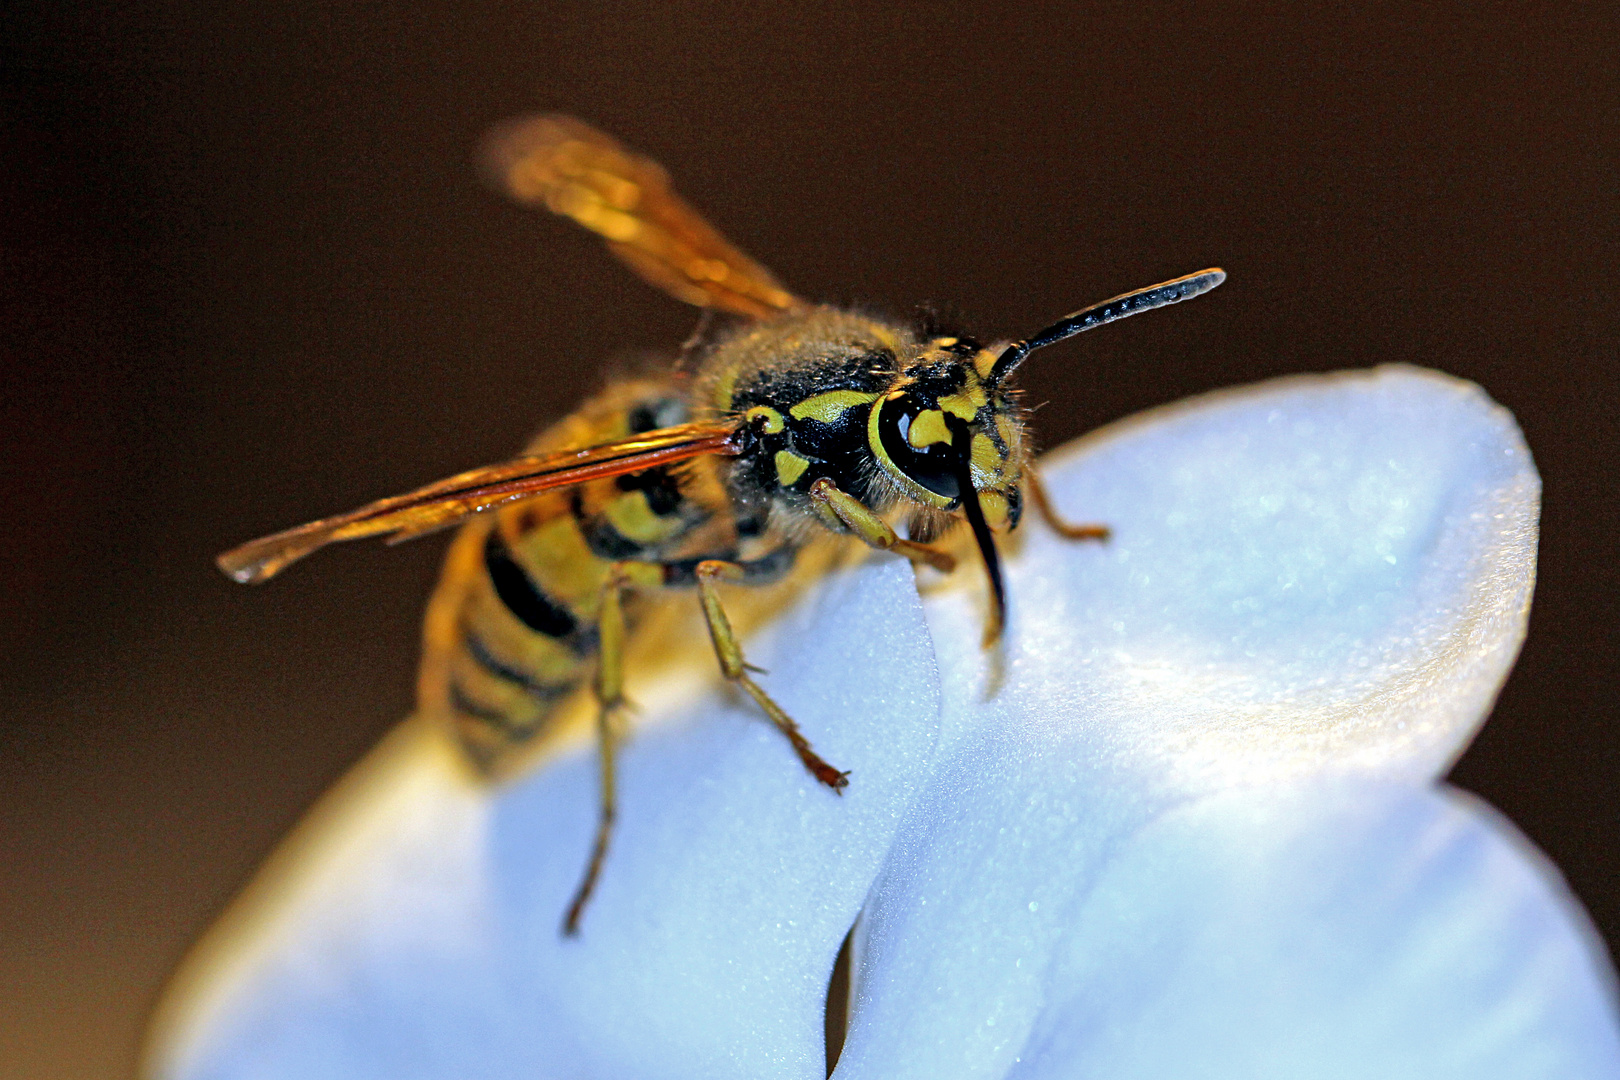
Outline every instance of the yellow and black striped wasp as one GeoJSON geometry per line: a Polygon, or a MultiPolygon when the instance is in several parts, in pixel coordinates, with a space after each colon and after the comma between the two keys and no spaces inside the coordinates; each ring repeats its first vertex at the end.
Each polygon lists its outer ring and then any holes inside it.
{"type": "Polygon", "coordinates": [[[599,705],[600,817],[586,869],[563,924],[573,935],[604,863],[615,815],[614,770],[626,636],[642,602],[664,589],[695,588],[722,674],[755,701],[819,782],[839,792],[848,776],[819,757],[791,719],[755,681],[720,601],[721,583],[761,583],[783,576],[810,538],[829,529],[949,573],[955,558],[930,541],[965,518],[987,573],[991,600],[986,643],[999,636],[1005,602],[994,534],[1018,526],[1026,494],[1049,525],[1071,539],[1105,538],[1103,526],[1068,526],[1057,518],[1031,465],[1023,415],[1009,380],[1031,351],[1111,321],[1201,294],[1225,279],[1215,268],[1121,295],[1067,316],[1025,340],[997,346],[808,302],[783,289],[771,273],[731,245],[671,190],[664,170],[576,119],[546,115],[512,122],[491,134],[484,160],[495,181],[519,202],[542,205],[605,237],[610,250],[646,280],[677,298],[728,318],[730,323],[695,339],[691,364],[660,377],[618,381],[537,439],[522,456],[251,542],[219,556],[219,567],[239,582],[262,582],[326,543],[383,534],[399,542],[466,520],[429,608],[419,692],[420,711],[443,719],[474,763],[486,770],[544,729],[560,701],[590,679],[599,705]]]}

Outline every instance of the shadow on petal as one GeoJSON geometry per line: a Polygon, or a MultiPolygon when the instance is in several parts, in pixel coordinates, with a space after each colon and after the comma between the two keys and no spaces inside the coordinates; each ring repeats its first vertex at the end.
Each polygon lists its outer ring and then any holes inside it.
{"type": "Polygon", "coordinates": [[[414,721],[395,733],[304,826],[182,971],[155,1024],[148,1072],[163,1077],[407,1078],[616,1075],[683,1077],[823,1076],[822,1005],[830,969],[903,813],[932,767],[938,724],[938,678],[909,568],[899,559],[874,559],[824,578],[806,599],[750,642],[750,656],[771,670],[769,686],[831,760],[850,763],[851,783],[841,798],[810,779],[780,736],[745,704],[720,693],[670,711],[646,698],[646,728],[629,740],[621,760],[621,827],[579,939],[561,938],[560,920],[587,853],[595,806],[595,764],[578,750],[502,787],[474,786],[455,769],[441,732],[414,721]]]}

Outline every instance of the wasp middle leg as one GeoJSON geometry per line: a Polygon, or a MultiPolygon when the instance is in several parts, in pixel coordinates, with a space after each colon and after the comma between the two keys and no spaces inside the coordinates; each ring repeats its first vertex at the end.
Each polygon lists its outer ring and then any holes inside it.
{"type": "Polygon", "coordinates": [[[846,786],[848,773],[835,768],[817,755],[794,721],[748,675],[748,670],[757,670],[746,663],[739,643],[720,603],[717,586],[720,581],[742,581],[748,576],[748,567],[744,564],[715,559],[701,561],[694,570],[703,611],[723,677],[747,692],[788,740],[804,765],[816,779],[838,793],[846,786]]]}
{"type": "Polygon", "coordinates": [[[576,936],[584,908],[593,892],[606,856],[616,815],[615,755],[621,732],[621,712],[625,704],[623,692],[623,662],[626,634],[622,594],[631,581],[625,567],[613,565],[604,586],[598,621],[600,639],[597,669],[593,688],[598,702],[597,728],[599,771],[599,817],[591,852],[585,873],[567,910],[563,926],[565,936],[576,936]]]}
{"type": "Polygon", "coordinates": [[[606,859],[616,818],[615,764],[626,700],[623,693],[623,666],[627,635],[622,598],[628,589],[697,584],[714,649],[726,679],[742,687],[761,707],[773,723],[787,737],[803,763],[817,779],[838,792],[847,784],[847,774],[832,767],[816,754],[793,720],[747,675],[750,668],[716,594],[715,583],[720,580],[757,582],[774,579],[792,563],[793,551],[787,549],[747,563],[711,558],[663,562],[622,562],[613,564],[604,587],[598,620],[599,642],[597,674],[593,685],[599,708],[597,721],[600,795],[598,824],[586,869],[562,923],[565,936],[575,936],[606,859]]]}

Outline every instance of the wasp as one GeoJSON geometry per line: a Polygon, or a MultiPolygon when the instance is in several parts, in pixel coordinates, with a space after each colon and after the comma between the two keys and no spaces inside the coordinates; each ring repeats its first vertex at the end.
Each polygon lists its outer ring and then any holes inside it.
{"type": "Polygon", "coordinates": [[[239,583],[263,582],[325,544],[376,535],[399,542],[464,521],[429,607],[418,695],[420,711],[441,720],[484,773],[544,729],[560,702],[589,681],[596,697],[600,796],[598,822],[583,876],[564,917],[563,933],[573,936],[603,867],[615,819],[614,753],[621,738],[625,642],[646,602],[665,590],[695,590],[722,675],[756,703],[818,782],[840,793],[850,774],[823,761],[792,719],[755,680],[721,601],[721,585],[766,583],[784,576],[811,538],[830,531],[949,573],[956,559],[933,540],[965,520],[988,581],[987,646],[1000,635],[1006,602],[995,536],[1019,525],[1026,496],[1050,527],[1073,539],[1106,539],[1106,527],[1063,523],[1040,486],[1012,376],[1031,352],[1111,321],[1200,295],[1225,280],[1214,268],[1123,294],[1069,315],[1022,341],[988,346],[968,337],[813,303],[786,290],[770,272],[732,245],[674,192],[663,169],[575,118],[551,115],[515,120],[489,135],[481,159],[492,180],[518,202],[543,206],[602,236],[613,253],[650,284],[705,311],[684,364],[662,376],[618,381],[536,439],[523,455],[247,543],[220,556],[217,565],[239,583]]]}

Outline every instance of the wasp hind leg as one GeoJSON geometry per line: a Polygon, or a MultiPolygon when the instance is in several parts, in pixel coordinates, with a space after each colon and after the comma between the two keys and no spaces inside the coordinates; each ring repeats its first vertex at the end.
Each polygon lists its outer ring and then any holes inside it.
{"type": "Polygon", "coordinates": [[[703,611],[720,668],[725,678],[745,691],[754,700],[789,741],[802,762],[815,778],[838,793],[847,785],[847,772],[836,769],[816,754],[795,723],[748,675],[749,670],[757,670],[746,663],[739,643],[720,603],[717,586],[720,581],[741,581],[747,576],[747,568],[737,563],[720,560],[706,560],[696,565],[695,575],[703,611]]]}
{"type": "Polygon", "coordinates": [[[1066,539],[1106,541],[1112,534],[1108,526],[1097,524],[1072,524],[1066,521],[1058,514],[1037,472],[1032,465],[1026,465],[1023,474],[1024,481],[1037,511],[1048,527],[1066,539]]]}
{"type": "Polygon", "coordinates": [[[622,567],[614,566],[604,590],[599,619],[600,643],[594,689],[598,701],[599,817],[591,852],[584,875],[567,910],[563,925],[564,936],[576,936],[584,909],[593,892],[607,854],[616,815],[615,757],[621,733],[620,713],[626,705],[623,690],[623,661],[626,634],[622,598],[629,581],[622,567]]]}

